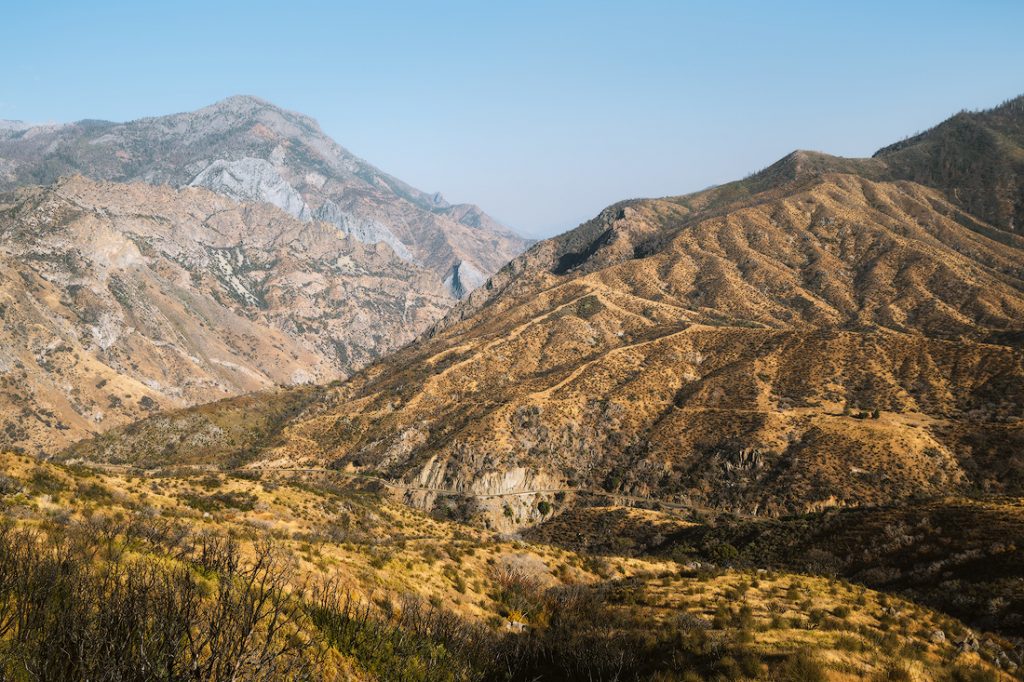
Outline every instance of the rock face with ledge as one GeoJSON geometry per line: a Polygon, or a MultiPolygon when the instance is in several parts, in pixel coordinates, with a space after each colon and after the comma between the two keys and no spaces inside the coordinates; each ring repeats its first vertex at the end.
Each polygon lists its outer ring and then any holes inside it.
{"type": "Polygon", "coordinates": [[[382,242],[387,244],[403,259],[410,261],[415,259],[405,244],[400,241],[386,225],[376,220],[361,218],[351,213],[342,211],[334,202],[328,199],[316,211],[314,217],[319,220],[329,223],[338,227],[346,234],[364,243],[373,243],[382,242]]]}
{"type": "MultiPolygon", "coordinates": [[[[23,185],[48,184],[62,176],[77,173],[97,179],[122,182],[136,181],[180,187],[197,184],[238,200],[269,202],[301,220],[316,219],[331,223],[351,237],[368,243],[385,242],[398,256],[429,268],[440,283],[458,263],[486,276],[496,271],[530,244],[471,204],[450,204],[438,193],[425,193],[385,173],[347,151],[327,136],[313,119],[253,97],[235,96],[196,111],[119,123],[91,120],[62,125],[32,126],[13,122],[0,125],[0,191],[23,185]]],[[[464,285],[482,278],[462,278],[464,285]]]]}

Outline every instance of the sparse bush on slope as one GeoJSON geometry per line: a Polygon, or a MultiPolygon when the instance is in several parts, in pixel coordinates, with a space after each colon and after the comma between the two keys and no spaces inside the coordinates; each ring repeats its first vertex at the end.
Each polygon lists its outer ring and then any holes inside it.
{"type": "Polygon", "coordinates": [[[62,536],[4,527],[0,531],[0,678],[15,680],[259,680],[308,678],[317,667],[319,652],[300,633],[301,611],[286,590],[287,572],[269,545],[259,546],[250,560],[240,562],[236,548],[227,548],[220,573],[203,568],[203,553],[183,562],[167,562],[121,553],[106,561],[96,560],[97,548],[81,526],[62,536]]]}

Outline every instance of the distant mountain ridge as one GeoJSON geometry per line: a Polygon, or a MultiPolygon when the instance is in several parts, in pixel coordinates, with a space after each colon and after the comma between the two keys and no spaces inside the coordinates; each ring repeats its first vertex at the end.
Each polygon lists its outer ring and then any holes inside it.
{"type": "Polygon", "coordinates": [[[61,125],[28,126],[21,124],[0,125],[0,190],[25,185],[47,185],[64,175],[79,173],[91,178],[121,182],[141,181],[178,187],[199,185],[242,201],[263,201],[275,205],[301,220],[323,220],[365,243],[386,242],[401,256],[429,268],[442,281],[459,262],[488,275],[530,244],[471,204],[450,205],[440,194],[422,192],[359,159],[327,137],[311,117],[281,109],[256,97],[234,96],[193,112],[139,119],[125,123],[90,120],[61,125]]]}
{"type": "Polygon", "coordinates": [[[658,250],[665,239],[664,230],[648,230],[640,234],[624,234],[621,229],[610,230],[611,223],[625,215],[630,206],[659,201],[674,203],[690,214],[724,214],[771,196],[781,197],[829,174],[847,174],[878,182],[910,181],[940,190],[951,205],[965,209],[957,219],[991,239],[1018,246],[1021,224],[1007,208],[1024,203],[1024,94],[994,108],[978,112],[962,112],[924,132],[879,150],[871,158],[847,158],[809,150],[797,150],[749,177],[689,194],[655,200],[627,200],[609,207],[596,218],[562,234],[544,241],[515,259],[493,278],[492,285],[452,310],[437,326],[441,329],[472,314],[489,301],[498,297],[507,282],[521,286],[529,273],[586,271],[609,264],[608,258],[624,258],[658,250]],[[1002,173],[1001,202],[994,203],[996,194],[984,183],[972,181],[971,167],[998,169],[988,171],[989,176],[1002,173]],[[964,128],[985,130],[982,137],[1002,140],[1002,144],[987,148],[988,155],[979,155],[972,138],[952,134],[964,128]],[[961,169],[942,177],[934,172],[940,148],[950,167],[961,169]],[[613,249],[603,248],[616,238],[625,237],[628,247],[621,242],[613,249]],[[544,266],[535,261],[543,257],[544,266]]]}

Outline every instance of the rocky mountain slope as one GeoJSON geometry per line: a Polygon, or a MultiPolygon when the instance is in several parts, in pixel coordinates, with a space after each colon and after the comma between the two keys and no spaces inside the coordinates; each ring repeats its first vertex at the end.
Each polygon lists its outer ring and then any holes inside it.
{"type": "Polygon", "coordinates": [[[322,382],[342,376],[408,341],[444,313],[453,301],[432,272],[400,258],[385,244],[367,244],[343,235],[335,226],[317,221],[303,222],[269,204],[241,204],[203,189],[97,182],[76,175],[48,187],[23,188],[0,199],[0,446],[50,452],[75,440],[162,409],[191,405],[282,384],[322,382]]]}
{"type": "MultiPolygon", "coordinates": [[[[843,159],[799,151],[746,180],[692,195],[619,203],[567,234],[535,245],[478,288],[424,338],[331,389],[244,454],[253,467],[321,467],[403,481],[407,500],[425,507],[450,504],[452,492],[464,496],[458,512],[506,528],[534,523],[572,504],[582,493],[763,515],[868,504],[909,497],[981,492],[1024,494],[1024,241],[1005,213],[978,210],[956,175],[933,176],[910,151],[894,161],[895,150],[867,159],[843,159]]],[[[69,456],[104,460],[237,461],[240,447],[215,436],[190,441],[190,433],[215,434],[234,404],[228,403],[150,420],[77,447],[69,456]]],[[[941,137],[947,158],[974,158],[973,141],[959,150],[940,127],[902,146],[923,149],[941,137]]],[[[977,119],[1011,132],[1024,116],[1017,100],[977,119]]]]}
{"type": "Polygon", "coordinates": [[[280,109],[258,98],[235,96],[194,112],[119,123],[86,120],[64,125],[28,126],[13,123],[0,126],[0,190],[28,184],[49,184],[62,176],[77,173],[103,180],[204,187],[238,200],[269,202],[305,222],[316,220],[330,223],[361,242],[386,242],[400,257],[432,270],[439,281],[447,280],[456,294],[465,293],[522,251],[529,244],[473,205],[451,205],[440,195],[421,192],[356,157],[329,138],[312,118],[280,109]]]}

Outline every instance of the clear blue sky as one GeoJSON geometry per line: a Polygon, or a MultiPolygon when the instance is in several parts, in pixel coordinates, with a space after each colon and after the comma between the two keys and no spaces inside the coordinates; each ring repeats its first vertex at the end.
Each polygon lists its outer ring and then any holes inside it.
{"type": "Polygon", "coordinates": [[[935,123],[962,108],[984,108],[1024,92],[1024,2],[1017,0],[846,2],[534,2],[530,1],[313,3],[309,2],[139,2],[9,2],[2,13],[0,117],[40,122],[100,118],[119,120],[193,109],[232,94],[254,94],[315,117],[337,141],[375,165],[423,189],[442,192],[452,201],[473,201],[525,234],[548,235],[570,228],[612,202],[629,197],[677,194],[747,175],[798,147],[859,156],[935,123]]]}

